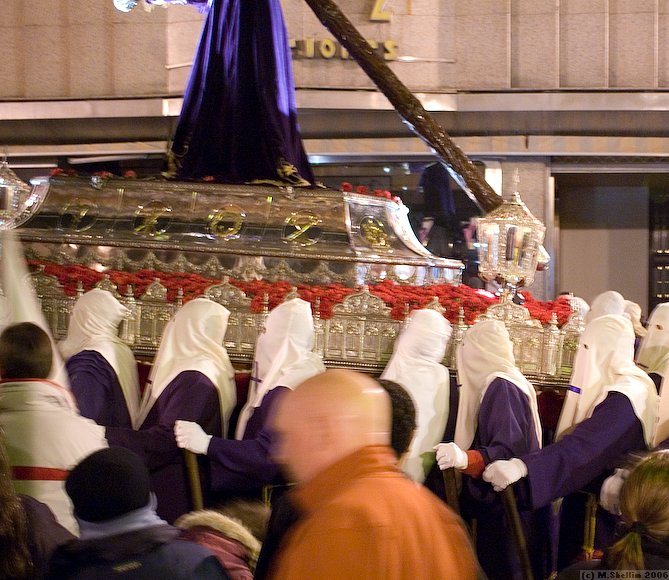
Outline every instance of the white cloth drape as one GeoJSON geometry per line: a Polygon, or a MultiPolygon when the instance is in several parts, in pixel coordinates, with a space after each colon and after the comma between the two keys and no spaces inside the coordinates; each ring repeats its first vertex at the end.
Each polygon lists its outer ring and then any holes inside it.
{"type": "Polygon", "coordinates": [[[623,315],[625,311],[625,299],[621,294],[615,291],[607,291],[600,294],[591,302],[589,311],[584,318],[586,324],[601,316],[610,314],[619,315],[623,315]]]}
{"type": "Polygon", "coordinates": [[[667,366],[669,362],[669,303],[661,303],[656,306],[651,313],[647,323],[647,331],[640,344],[636,357],[637,364],[648,373],[656,373],[660,374],[667,366]]]}
{"type": "Polygon", "coordinates": [[[451,325],[438,311],[430,309],[421,309],[413,311],[407,324],[395,342],[393,354],[381,376],[382,379],[391,380],[399,384],[411,395],[416,407],[416,434],[403,463],[403,470],[417,482],[423,482],[426,476],[422,454],[433,452],[433,447],[442,440],[448,418],[449,408],[450,382],[448,369],[442,363],[451,333],[451,325]]]}
{"type": "Polygon", "coordinates": [[[649,317],[647,324],[647,333],[642,339],[637,355],[637,364],[648,373],[658,374],[662,377],[659,389],[659,400],[657,424],[653,442],[654,446],[659,444],[669,437],[669,303],[661,303],[654,308],[649,317]]]}
{"type": "Polygon", "coordinates": [[[150,373],[147,386],[138,415],[133,425],[136,429],[140,427],[158,398],[173,379],[183,371],[198,371],[209,378],[218,391],[222,422],[222,437],[227,433],[227,423],[236,402],[236,391],[233,367],[223,343],[230,312],[224,306],[205,298],[197,298],[186,303],[166,325],[162,336],[161,343],[150,373]]]}
{"type": "Polygon", "coordinates": [[[459,406],[454,441],[463,450],[469,449],[473,443],[477,429],[479,412],[482,400],[489,385],[497,377],[503,378],[516,385],[527,398],[533,418],[538,444],[542,443],[541,423],[539,418],[536,392],[533,386],[524,376],[516,366],[512,343],[506,326],[500,320],[484,320],[476,323],[466,331],[463,341],[456,353],[457,361],[457,370],[460,386],[459,406]]]}
{"type": "Polygon", "coordinates": [[[624,314],[631,320],[633,327],[636,336],[643,337],[646,335],[646,330],[641,321],[642,311],[640,305],[630,300],[625,300],[624,303],[625,307],[624,314]]]}
{"type": "Polygon", "coordinates": [[[97,351],[110,365],[117,375],[126,403],[131,421],[138,415],[140,392],[137,365],[132,350],[118,337],[118,326],[129,311],[108,291],[96,288],[91,290],[80,297],[75,304],[70,317],[67,337],[57,345],[65,361],[84,350],[97,351]]]}
{"type": "Polygon", "coordinates": [[[296,298],[277,306],[268,315],[263,333],[257,338],[253,368],[247,401],[240,414],[236,428],[236,438],[242,440],[247,423],[255,408],[259,407],[266,394],[277,386],[283,386],[292,389],[309,378],[325,371],[325,367],[320,357],[312,351],[314,344],[314,327],[310,304],[304,300],[296,298]]]}
{"type": "MultiPolygon", "coordinates": [[[[52,366],[48,379],[68,389],[70,388],[69,379],[64,363],[55,343],[49,326],[46,320],[39,301],[33,288],[21,245],[12,229],[7,229],[2,231],[2,286],[6,299],[8,314],[4,322],[7,325],[25,322],[30,322],[38,326],[47,333],[51,340],[53,357],[52,366]]],[[[72,397],[72,402],[76,405],[72,397]]]]}
{"type": "Polygon", "coordinates": [[[592,415],[594,408],[605,399],[610,391],[616,391],[625,395],[630,401],[636,415],[642,424],[646,442],[650,445],[653,439],[657,412],[657,397],[655,385],[645,372],[635,365],[633,358],[635,337],[631,321],[622,315],[604,315],[588,323],[581,337],[575,357],[570,386],[565,399],[556,432],[556,439],[567,433],[576,425],[592,415]]]}

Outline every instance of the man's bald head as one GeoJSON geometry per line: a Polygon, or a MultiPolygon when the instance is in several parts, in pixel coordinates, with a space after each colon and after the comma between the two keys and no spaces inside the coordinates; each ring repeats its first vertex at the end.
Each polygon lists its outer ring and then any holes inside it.
{"type": "Polygon", "coordinates": [[[388,394],[375,380],[364,374],[349,370],[333,369],[308,379],[280,401],[274,423],[277,439],[274,451],[275,460],[286,467],[291,478],[301,482],[307,480],[337,461],[367,445],[389,445],[391,429],[391,406],[388,394]]]}

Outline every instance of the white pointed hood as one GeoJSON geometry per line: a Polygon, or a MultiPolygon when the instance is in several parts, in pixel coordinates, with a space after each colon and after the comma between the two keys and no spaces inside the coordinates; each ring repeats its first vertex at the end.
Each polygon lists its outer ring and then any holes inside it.
{"type": "Polygon", "coordinates": [[[623,315],[604,315],[588,323],[581,337],[575,357],[570,384],[561,413],[556,432],[556,439],[569,432],[576,425],[591,416],[594,409],[612,391],[620,392],[629,399],[636,415],[642,424],[646,442],[650,445],[653,439],[657,412],[657,395],[655,385],[645,372],[633,362],[635,337],[631,321],[623,315]]]}
{"type": "Polygon", "coordinates": [[[416,407],[416,434],[403,462],[403,469],[416,481],[423,482],[426,476],[422,458],[422,454],[433,452],[433,447],[442,440],[449,414],[449,402],[450,388],[449,371],[442,363],[451,333],[451,325],[440,313],[432,309],[419,309],[412,312],[408,322],[395,342],[393,354],[380,378],[393,381],[399,384],[411,395],[416,407]]]}
{"type": "Polygon", "coordinates": [[[129,311],[109,291],[96,288],[84,293],[75,303],[70,317],[67,337],[57,345],[65,361],[82,351],[87,350],[98,352],[110,365],[117,375],[126,403],[131,420],[138,415],[140,392],[137,365],[132,350],[118,337],[118,327],[129,311]]]}
{"type": "Polygon", "coordinates": [[[460,383],[460,392],[458,413],[454,441],[461,449],[466,450],[470,448],[474,440],[478,424],[478,417],[481,403],[489,385],[497,377],[503,378],[516,385],[527,398],[532,415],[538,444],[542,445],[542,431],[538,411],[537,396],[534,387],[524,376],[516,366],[512,343],[507,329],[503,322],[498,320],[484,320],[476,323],[466,331],[463,341],[456,354],[457,360],[457,371],[460,383]]]}
{"type": "Polygon", "coordinates": [[[163,332],[160,346],[152,367],[138,416],[134,424],[135,429],[140,427],[158,398],[173,379],[182,372],[191,370],[198,371],[208,377],[218,390],[222,421],[222,437],[227,433],[227,423],[236,402],[236,391],[233,368],[223,343],[230,313],[224,306],[205,298],[197,298],[186,303],[167,324],[163,332]]]}
{"type": "Polygon", "coordinates": [[[296,298],[278,305],[270,312],[265,322],[263,333],[259,335],[256,344],[252,376],[247,401],[240,414],[236,429],[236,439],[242,439],[249,419],[255,408],[259,407],[265,395],[277,386],[283,386],[292,389],[309,378],[325,371],[325,367],[319,355],[313,352],[314,342],[314,327],[310,304],[304,300],[296,298]]]}
{"type": "MultiPolygon", "coordinates": [[[[52,369],[48,379],[53,382],[64,387],[70,392],[69,378],[63,361],[52,335],[51,330],[45,318],[38,298],[31,283],[30,276],[21,245],[13,230],[7,229],[2,231],[2,287],[5,295],[8,312],[6,319],[7,325],[25,322],[30,322],[42,328],[48,335],[51,340],[53,353],[52,369]]],[[[77,408],[76,403],[70,393],[74,407],[77,408]]]]}

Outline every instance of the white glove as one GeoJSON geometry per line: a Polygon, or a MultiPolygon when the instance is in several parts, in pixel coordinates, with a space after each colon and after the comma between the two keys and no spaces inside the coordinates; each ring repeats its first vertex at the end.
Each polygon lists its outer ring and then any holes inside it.
{"type": "Polygon", "coordinates": [[[206,454],[211,440],[212,436],[205,433],[198,423],[181,420],[176,420],[174,427],[174,433],[178,447],[186,449],[197,454],[206,454]]]}
{"type": "Polygon", "coordinates": [[[453,442],[437,444],[434,448],[436,451],[436,458],[439,468],[443,470],[453,467],[459,470],[463,470],[467,468],[468,464],[468,457],[466,453],[453,442]]]}
{"type": "Polygon", "coordinates": [[[612,476],[607,478],[602,485],[600,492],[600,505],[606,510],[615,515],[621,515],[620,506],[620,495],[621,489],[625,480],[629,474],[629,470],[625,469],[617,468],[612,476]]]}
{"type": "Polygon", "coordinates": [[[483,480],[491,483],[495,491],[499,492],[528,474],[527,466],[519,458],[515,458],[508,460],[500,460],[490,463],[485,469],[482,475],[483,480]]]}

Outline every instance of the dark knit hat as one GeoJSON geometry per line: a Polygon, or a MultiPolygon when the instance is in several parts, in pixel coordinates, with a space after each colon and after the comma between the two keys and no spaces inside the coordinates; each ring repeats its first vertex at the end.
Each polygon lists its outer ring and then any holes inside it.
{"type": "Polygon", "coordinates": [[[70,473],[65,484],[66,491],[73,503],[75,515],[82,520],[90,522],[99,522],[115,518],[147,505],[150,498],[150,480],[148,470],[141,458],[135,452],[119,447],[111,447],[93,453],[81,461],[70,473]]]}

